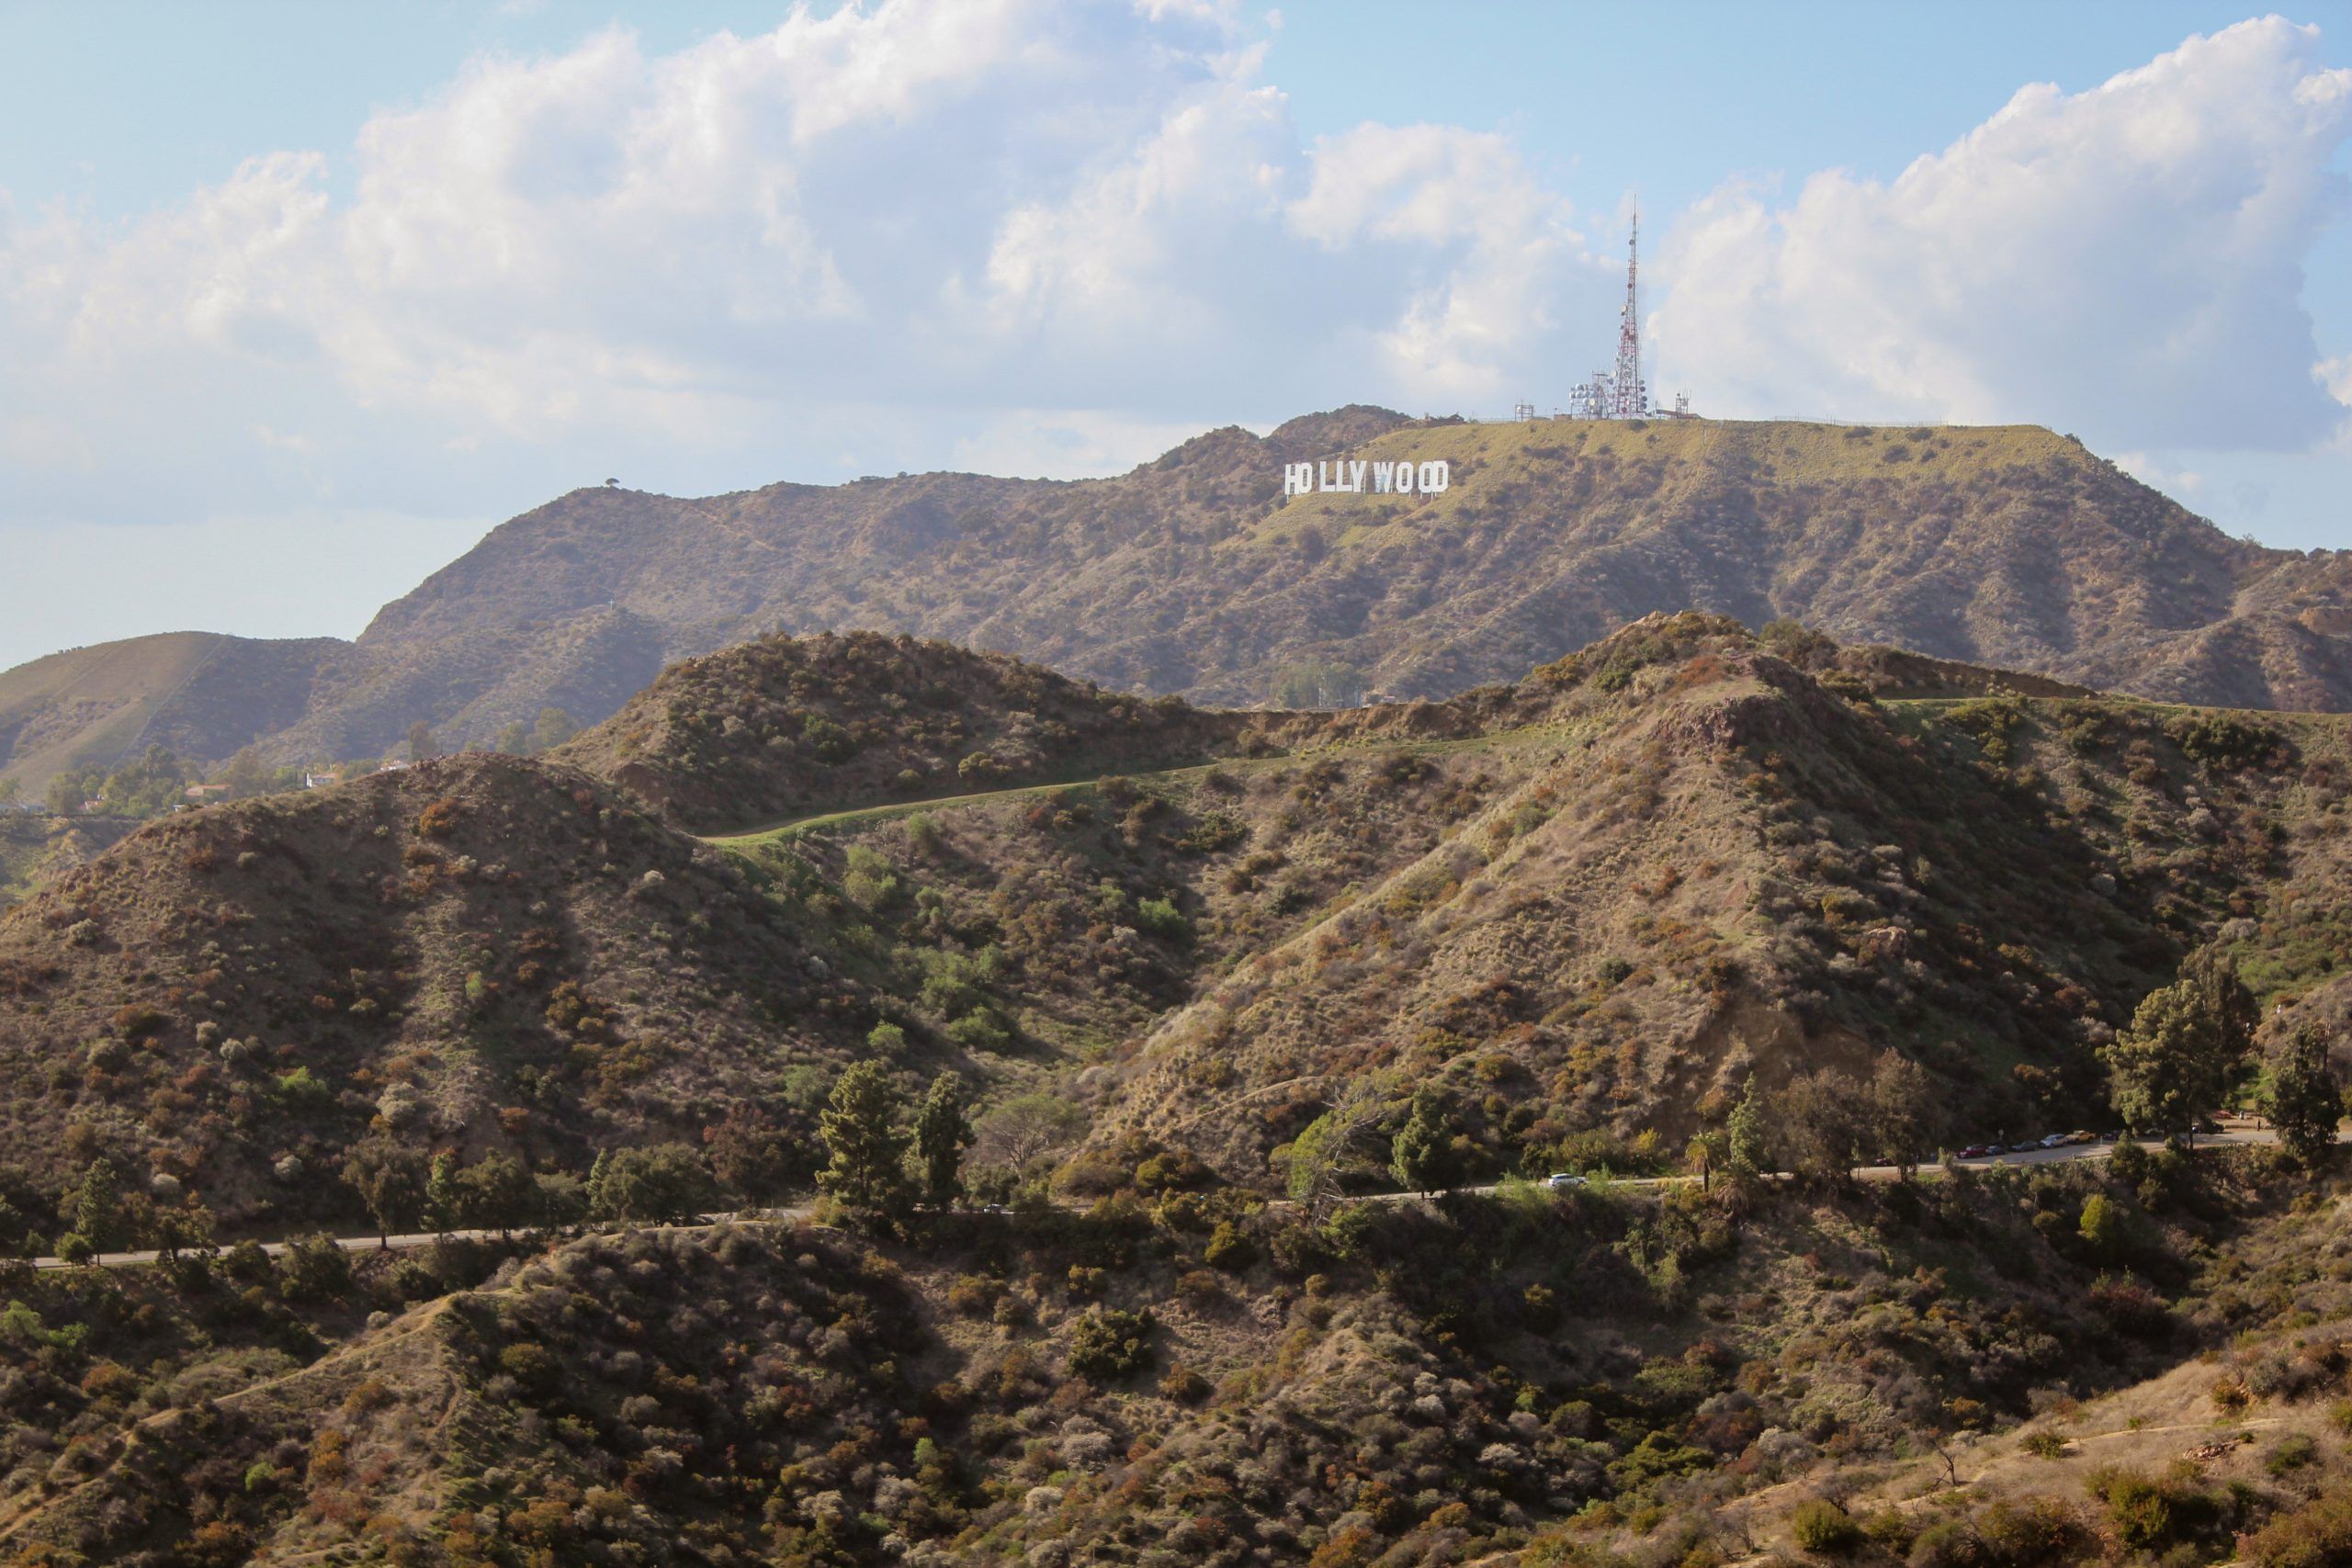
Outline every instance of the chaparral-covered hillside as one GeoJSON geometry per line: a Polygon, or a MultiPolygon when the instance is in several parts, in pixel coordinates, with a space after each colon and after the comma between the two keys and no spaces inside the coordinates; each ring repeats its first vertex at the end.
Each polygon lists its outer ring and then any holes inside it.
{"type": "Polygon", "coordinates": [[[1363,693],[1436,699],[1523,674],[1648,613],[1695,607],[1757,625],[1791,616],[1849,642],[1885,644],[2166,701],[2335,712],[2352,705],[2352,570],[2344,552],[2273,550],[2227,536],[2067,437],[2030,426],[1866,428],[1786,422],[1463,423],[1354,406],[1292,421],[1265,434],[1213,430],[1122,476],[1067,483],[937,473],[682,499],[604,487],[575,491],[514,519],[379,615],[356,642],[264,643],[185,634],[74,651],[0,675],[0,771],[35,796],[62,769],[121,761],[157,743],[206,768],[249,746],[272,765],[386,756],[422,723],[444,749],[495,745],[552,707],[586,725],[610,716],[667,665],[773,634],[875,629],[1012,653],[1113,690],[1228,706],[1317,707],[1354,703],[1363,693]],[[1443,459],[1453,483],[1438,495],[1283,495],[1284,463],[1443,459]]]}

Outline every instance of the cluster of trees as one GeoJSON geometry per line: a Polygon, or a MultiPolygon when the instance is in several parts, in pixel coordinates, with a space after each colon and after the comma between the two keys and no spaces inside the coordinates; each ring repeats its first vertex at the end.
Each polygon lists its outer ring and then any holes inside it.
{"type": "MultiPolygon", "coordinates": [[[[2259,1021],[2256,1004],[2228,959],[2208,949],[2192,955],[2173,983],[2150,993],[2140,1004],[2131,1023],[2103,1052],[2114,1108],[2132,1128],[2192,1139],[2199,1120],[2222,1104],[2232,1078],[2254,1055],[2254,1034],[2259,1021]]],[[[2286,1034],[2267,1054],[2258,1102],[2290,1152],[2307,1166],[2314,1163],[2333,1145],[2346,1103],[2329,1064],[2326,1039],[2317,1027],[2307,1022],[2286,1034]]]]}
{"type": "MultiPolygon", "coordinates": [[[[1776,1092],[1764,1092],[1752,1077],[1725,1124],[1720,1146],[1720,1168],[1737,1184],[1769,1170],[1783,1170],[1800,1179],[1817,1183],[1845,1179],[1857,1167],[1889,1165],[1907,1175],[1932,1154],[1938,1134],[1938,1097],[1933,1079],[1918,1063],[1889,1050],[1879,1055],[1867,1079],[1832,1067],[1800,1075],[1776,1092]]],[[[1702,1174],[1715,1167],[1711,1150],[1701,1154],[1702,1174]]]]}
{"type": "MultiPolygon", "coordinates": [[[[1718,1174],[1742,1184],[1772,1170],[1819,1182],[1841,1179],[1859,1166],[1877,1163],[1915,1169],[1935,1146],[1937,1095],[1932,1078],[1917,1063],[1886,1051],[1865,1079],[1834,1068],[1808,1073],[1769,1093],[1752,1077],[1722,1127],[1702,1131],[1687,1146],[1686,1165],[1709,1186],[1718,1174]]],[[[1442,1086],[1426,1085],[1415,1092],[1404,1119],[1388,1136],[1388,1173],[1401,1188],[1425,1194],[1452,1188],[1465,1179],[1472,1154],[1454,1100],[1442,1086]]],[[[1292,1195],[1316,1213],[1329,1206],[1349,1169],[1368,1169],[1363,1155],[1387,1111],[1375,1094],[1351,1093],[1303,1134],[1290,1150],[1289,1182],[1292,1195]]]]}
{"type": "Polygon", "coordinates": [[[532,1172],[509,1155],[495,1152],[466,1165],[446,1150],[431,1158],[377,1132],[352,1146],[341,1174],[361,1197],[385,1242],[393,1232],[514,1229],[596,1222],[657,1224],[691,1222],[717,1205],[718,1190],[701,1154],[684,1144],[663,1144],[600,1153],[585,1182],[565,1172],[532,1172]]]}
{"type": "MultiPolygon", "coordinates": [[[[534,1170],[509,1153],[492,1152],[469,1163],[448,1150],[432,1154],[402,1142],[379,1126],[348,1148],[338,1173],[364,1207],[386,1247],[391,1235],[556,1228],[588,1224],[628,1225],[693,1223],[731,1201],[778,1190],[810,1167],[792,1158],[772,1124],[740,1106],[706,1138],[707,1149],[676,1142],[600,1152],[584,1179],[573,1171],[534,1170]]],[[[1078,1106],[1037,1092],[1003,1100],[975,1123],[961,1079],[944,1072],[912,1106],[879,1064],[865,1061],[841,1075],[818,1122],[823,1159],[816,1184],[848,1221],[876,1226],[897,1224],[922,1208],[946,1209],[966,1196],[966,1154],[977,1145],[990,1163],[982,1190],[1010,1194],[1016,1173],[1082,1135],[1087,1119],[1078,1106]]],[[[117,1164],[103,1156],[94,1160],[59,1204],[59,1256],[78,1263],[105,1252],[153,1247],[169,1254],[211,1247],[215,1218],[166,1177],[155,1196],[129,1189],[117,1164]]],[[[0,1169],[0,1224],[24,1249],[38,1253],[44,1243],[27,1219],[50,1204],[19,1173],[0,1169]]]]}
{"type": "MultiPolygon", "coordinates": [[[[529,724],[518,719],[504,725],[487,746],[478,741],[467,742],[465,751],[490,751],[510,755],[534,755],[561,745],[579,732],[580,726],[569,712],[558,706],[545,706],[529,724]]],[[[420,719],[410,726],[406,741],[411,761],[421,761],[445,754],[429,724],[420,719]]]]}
{"type": "Polygon", "coordinates": [[[57,1256],[70,1263],[88,1261],[102,1252],[152,1247],[168,1261],[184,1251],[202,1251],[213,1246],[214,1216],[201,1204],[173,1190],[154,1197],[127,1190],[119,1168],[102,1156],[93,1160],[61,1204],[60,1216],[66,1227],[57,1241],[57,1256]]]}
{"type": "Polygon", "coordinates": [[[1291,709],[1324,709],[1354,706],[1361,702],[1366,681],[1362,671],[1345,663],[1312,659],[1289,665],[1275,672],[1269,694],[1276,706],[1291,709]]]}
{"type": "Polygon", "coordinates": [[[159,815],[183,800],[185,790],[198,776],[164,746],[152,743],[138,760],[111,769],[101,763],[55,774],[45,790],[45,800],[52,813],[68,816],[81,811],[85,801],[97,800],[109,814],[138,817],[159,815]]]}
{"type": "Polygon", "coordinates": [[[962,1159],[975,1138],[959,1077],[951,1072],[937,1076],[909,1123],[905,1103],[880,1063],[866,1061],[852,1066],[836,1083],[819,1126],[829,1161],[817,1176],[818,1187],[852,1217],[866,1223],[894,1223],[909,1216],[918,1204],[946,1209],[963,1197],[962,1159]]]}

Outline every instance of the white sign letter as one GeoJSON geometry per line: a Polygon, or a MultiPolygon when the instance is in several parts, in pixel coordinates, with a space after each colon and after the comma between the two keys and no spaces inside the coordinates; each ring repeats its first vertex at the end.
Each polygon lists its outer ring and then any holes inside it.
{"type": "Polygon", "coordinates": [[[1450,464],[1443,460],[1420,463],[1419,473],[1419,487],[1423,493],[1440,493],[1450,488],[1450,464]]]}

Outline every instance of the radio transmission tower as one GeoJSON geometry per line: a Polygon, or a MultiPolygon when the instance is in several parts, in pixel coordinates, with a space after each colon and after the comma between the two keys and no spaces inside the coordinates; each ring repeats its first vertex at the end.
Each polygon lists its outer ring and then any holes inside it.
{"type": "Polygon", "coordinates": [[[1618,349],[1613,370],[1599,370],[1569,390],[1569,417],[1577,419],[1617,420],[1692,417],[1687,395],[1678,395],[1672,409],[1653,408],[1642,373],[1638,284],[1638,216],[1635,212],[1629,233],[1627,282],[1622,314],[1618,349]]]}
{"type": "Polygon", "coordinates": [[[1638,214],[1635,210],[1629,233],[1628,275],[1615,368],[1609,386],[1609,418],[1639,419],[1648,414],[1648,400],[1641,371],[1637,279],[1638,214]]]}

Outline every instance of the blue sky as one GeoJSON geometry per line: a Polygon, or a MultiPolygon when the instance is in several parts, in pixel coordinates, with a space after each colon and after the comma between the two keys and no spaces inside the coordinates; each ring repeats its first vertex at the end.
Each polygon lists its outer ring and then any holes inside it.
{"type": "Polygon", "coordinates": [[[2038,420],[2073,430],[2222,525],[2282,545],[2343,547],[2352,479],[2352,231],[2345,209],[2352,5],[2306,5],[2268,28],[2211,4],[1155,6],[981,0],[800,16],[782,5],[0,4],[0,666],[78,642],[187,626],[275,635],[356,633],[367,615],[505,516],[605,472],[678,494],[936,466],[1064,475],[1118,470],[1193,431],[1352,400],[1498,414],[1521,395],[1549,405],[1608,350],[1624,202],[1643,203],[1657,373],[1720,412],[2038,420]]]}

